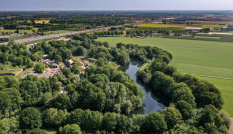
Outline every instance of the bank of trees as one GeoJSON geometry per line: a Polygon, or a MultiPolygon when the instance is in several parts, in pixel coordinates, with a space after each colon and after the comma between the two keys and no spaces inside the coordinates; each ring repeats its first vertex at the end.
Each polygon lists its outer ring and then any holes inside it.
{"type": "Polygon", "coordinates": [[[0,43],[7,42],[9,41],[9,38],[0,38],[0,43]]]}
{"type": "Polygon", "coordinates": [[[122,31],[104,31],[100,32],[96,32],[93,34],[99,37],[104,36],[120,36],[124,35],[124,32],[122,31]]]}
{"type": "Polygon", "coordinates": [[[147,30],[143,31],[145,30],[140,30],[132,31],[128,30],[127,32],[126,30],[126,35],[129,36],[147,36],[153,33],[153,31],[151,30],[147,30]]]}
{"type": "MultiPolygon", "coordinates": [[[[173,66],[168,65],[169,62],[165,62],[167,60],[157,55],[148,65],[145,69],[137,72],[137,77],[145,83],[151,85],[152,87],[151,91],[154,93],[158,92],[162,92],[164,95],[169,97],[169,101],[174,104],[173,108],[174,107],[178,109],[177,111],[169,111],[175,113],[179,112],[180,114],[176,116],[176,121],[183,119],[185,126],[195,126],[197,129],[200,125],[205,129],[201,130],[204,132],[215,133],[219,132],[224,133],[227,129],[221,130],[224,128],[230,128],[225,124],[224,124],[221,117],[221,113],[219,112],[223,107],[224,102],[220,91],[212,84],[206,81],[198,79],[188,74],[182,74],[177,71],[173,66]],[[199,116],[197,114],[195,108],[204,108],[199,116]],[[206,113],[204,112],[209,111],[206,113]]],[[[172,126],[173,121],[167,121],[172,124],[167,124],[168,128],[172,128],[179,122],[175,122],[172,126]]],[[[160,112],[164,113],[165,111],[160,112]]]]}

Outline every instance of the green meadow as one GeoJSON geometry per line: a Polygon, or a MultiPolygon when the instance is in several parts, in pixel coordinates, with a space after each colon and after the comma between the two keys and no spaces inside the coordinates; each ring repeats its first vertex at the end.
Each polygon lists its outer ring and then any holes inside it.
{"type": "MultiPolygon", "coordinates": [[[[227,42],[204,41],[198,40],[171,39],[169,38],[150,38],[142,39],[138,38],[120,37],[101,37],[96,40],[101,41],[106,41],[110,43],[110,45],[114,45],[119,42],[126,43],[131,43],[146,46],[158,47],[168,51],[172,53],[174,58],[170,64],[176,67],[180,73],[185,73],[201,75],[228,78],[233,78],[233,61],[232,59],[233,43],[227,42]]],[[[233,117],[233,107],[231,106],[233,101],[233,94],[233,81],[229,80],[224,80],[212,78],[199,77],[199,78],[208,80],[221,90],[224,98],[225,104],[224,110],[228,112],[233,117]]]]}
{"type": "Polygon", "coordinates": [[[212,83],[219,89],[220,89],[221,92],[224,99],[225,104],[223,110],[229,114],[229,116],[233,117],[233,105],[232,107],[233,101],[233,81],[231,80],[217,79],[213,78],[201,77],[196,77],[203,80],[206,80],[212,83]]]}
{"type": "Polygon", "coordinates": [[[101,37],[96,40],[101,41],[106,41],[110,43],[110,45],[114,45],[120,42],[125,43],[129,43],[138,44],[143,46],[147,46],[158,47],[168,51],[172,53],[174,58],[170,64],[176,67],[180,72],[185,73],[196,74],[210,76],[229,78],[233,78],[233,62],[232,57],[233,43],[225,42],[204,41],[196,40],[184,40],[180,39],[160,38],[149,38],[143,39],[139,38],[117,37],[101,37]]]}

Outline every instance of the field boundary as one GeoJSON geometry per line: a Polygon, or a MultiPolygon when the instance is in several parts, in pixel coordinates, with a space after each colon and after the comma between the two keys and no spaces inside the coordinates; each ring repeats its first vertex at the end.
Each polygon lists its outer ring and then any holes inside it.
{"type": "MultiPolygon", "coordinates": [[[[190,74],[190,75],[204,77],[215,78],[219,79],[232,80],[233,80],[233,79],[229,78],[218,77],[212,76],[199,75],[195,74],[190,74]]],[[[189,74],[187,73],[180,73],[183,74],[189,74]]]]}

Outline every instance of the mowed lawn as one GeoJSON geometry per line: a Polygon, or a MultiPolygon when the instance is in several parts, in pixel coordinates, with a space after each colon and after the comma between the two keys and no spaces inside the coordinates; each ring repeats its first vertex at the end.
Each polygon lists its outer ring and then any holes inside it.
{"type": "MultiPolygon", "coordinates": [[[[174,58],[170,64],[176,67],[180,73],[185,73],[202,75],[211,76],[229,78],[233,78],[233,61],[232,57],[233,47],[233,43],[225,42],[204,41],[196,40],[168,39],[170,38],[151,38],[141,39],[137,38],[119,37],[102,37],[97,39],[99,41],[106,41],[110,43],[110,45],[114,45],[119,42],[126,43],[132,43],[144,46],[158,47],[168,51],[172,53],[174,58]]],[[[198,77],[199,78],[204,79],[214,84],[218,88],[219,88],[222,93],[225,102],[224,109],[229,115],[233,116],[233,81],[229,80],[225,80],[212,78],[198,77]]]]}

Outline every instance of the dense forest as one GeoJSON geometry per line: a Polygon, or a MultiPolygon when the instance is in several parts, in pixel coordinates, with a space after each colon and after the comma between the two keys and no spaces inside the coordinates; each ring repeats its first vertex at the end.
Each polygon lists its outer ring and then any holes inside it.
{"type": "Polygon", "coordinates": [[[28,68],[34,67],[37,72],[42,72],[47,65],[40,63],[43,54],[48,54],[50,59],[59,63],[63,60],[78,56],[91,57],[97,59],[95,63],[85,69],[85,74],[80,74],[77,62],[71,67],[60,68],[64,74],[54,76],[47,78],[30,75],[24,78],[18,79],[13,76],[0,76],[0,131],[3,133],[19,133],[37,134],[35,133],[47,134],[44,130],[53,128],[57,129],[59,134],[69,134],[94,133],[98,134],[129,133],[135,134],[140,133],[149,133],[162,134],[168,132],[175,134],[184,133],[191,133],[195,134],[206,133],[212,134],[223,133],[227,133],[231,123],[229,116],[225,113],[221,111],[224,103],[221,93],[214,85],[206,81],[200,80],[190,75],[185,75],[181,74],[173,67],[168,64],[173,58],[171,53],[156,47],[144,46],[140,46],[136,44],[129,44],[117,43],[116,46],[110,46],[109,43],[96,41],[94,39],[98,38],[99,34],[84,34],[86,33],[72,36],[75,41],[52,41],[40,43],[31,48],[27,49],[26,45],[20,45],[12,44],[0,46],[1,63],[16,66],[24,66],[28,68]],[[107,63],[111,62],[115,62],[120,65],[124,65],[129,62],[130,58],[134,58],[149,64],[144,69],[136,73],[137,77],[146,84],[151,86],[154,94],[161,92],[165,98],[169,99],[170,105],[160,112],[154,112],[147,115],[135,115],[131,118],[127,118],[127,114],[143,106],[145,96],[143,92],[133,79],[126,73],[118,70],[107,63]],[[61,93],[61,91],[67,91],[67,93],[61,93]]]}

